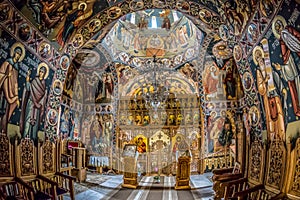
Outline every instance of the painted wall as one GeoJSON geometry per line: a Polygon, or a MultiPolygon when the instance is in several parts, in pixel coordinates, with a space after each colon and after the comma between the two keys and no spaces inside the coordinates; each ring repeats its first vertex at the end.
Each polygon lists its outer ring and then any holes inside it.
{"type": "MultiPolygon", "coordinates": [[[[267,135],[263,135],[263,139],[267,137],[272,140],[276,135],[284,140],[290,139],[293,141],[300,136],[299,123],[299,92],[300,88],[299,81],[299,66],[300,62],[298,54],[300,50],[298,47],[300,43],[299,36],[299,4],[294,1],[283,1],[277,13],[274,13],[273,17],[268,27],[264,33],[258,34],[256,43],[248,53],[249,56],[246,62],[250,69],[253,76],[253,81],[248,73],[243,74],[242,83],[249,90],[251,86],[255,86],[260,104],[256,107],[261,111],[253,115],[249,114],[250,124],[255,125],[254,121],[257,117],[261,121],[262,131],[267,130],[267,135]]],[[[257,23],[254,17],[247,30],[247,35],[249,35],[252,29],[260,29],[262,25],[257,23]]],[[[263,6],[261,2],[258,9],[262,10],[263,6]]]]}
{"type": "Polygon", "coordinates": [[[43,134],[45,119],[45,111],[48,100],[48,94],[52,82],[54,71],[47,63],[43,62],[43,59],[36,55],[25,45],[18,41],[11,35],[8,32],[1,28],[0,35],[0,64],[0,89],[1,131],[7,133],[9,137],[29,137],[37,141],[38,136],[42,139],[46,138],[44,132],[43,134]]]}

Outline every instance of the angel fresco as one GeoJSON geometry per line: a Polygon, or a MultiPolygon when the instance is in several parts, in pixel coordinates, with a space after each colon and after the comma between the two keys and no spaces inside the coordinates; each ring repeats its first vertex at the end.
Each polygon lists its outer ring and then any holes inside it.
{"type": "Polygon", "coordinates": [[[282,56],[281,56],[283,64],[275,63],[273,64],[277,70],[279,70],[284,79],[288,82],[289,87],[292,99],[292,104],[294,109],[294,113],[296,116],[300,116],[300,102],[299,104],[300,96],[300,85],[299,68],[299,64],[294,61],[300,57],[300,51],[299,47],[300,43],[300,32],[291,26],[287,26],[286,20],[281,16],[276,16],[272,25],[272,29],[275,36],[280,42],[281,52],[282,56]]]}

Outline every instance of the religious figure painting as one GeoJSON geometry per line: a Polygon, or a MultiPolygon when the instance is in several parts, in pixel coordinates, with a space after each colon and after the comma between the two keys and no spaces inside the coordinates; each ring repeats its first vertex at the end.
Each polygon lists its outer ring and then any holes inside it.
{"type": "Polygon", "coordinates": [[[288,25],[285,19],[281,15],[277,15],[274,20],[272,26],[272,30],[275,37],[279,40],[280,44],[280,48],[282,57],[281,64],[275,62],[273,65],[282,75],[284,80],[288,82],[289,90],[291,94],[292,102],[293,109],[296,116],[300,117],[300,85],[299,68],[299,64],[294,61],[300,58],[300,33],[295,27],[288,25]]]}
{"type": "Polygon", "coordinates": [[[28,72],[26,79],[26,85],[23,91],[21,111],[20,126],[20,131],[23,137],[30,137],[36,144],[38,141],[38,132],[40,129],[40,125],[44,117],[45,108],[47,100],[48,94],[47,96],[47,91],[45,79],[47,79],[49,72],[49,68],[47,64],[43,62],[39,64],[35,78],[30,82],[30,75],[31,71],[28,72]]]}
{"type": "Polygon", "coordinates": [[[47,119],[49,124],[53,126],[55,126],[57,124],[58,118],[58,114],[56,110],[52,109],[50,109],[47,114],[47,119]]]}
{"type": "Polygon", "coordinates": [[[268,133],[270,139],[279,138],[285,141],[285,124],[286,122],[285,117],[287,114],[287,91],[283,84],[281,79],[278,74],[272,69],[268,50],[268,42],[265,38],[261,42],[262,46],[256,46],[253,50],[253,61],[257,67],[256,72],[256,82],[259,94],[261,95],[261,101],[263,102],[264,116],[266,120],[266,124],[268,133]]]}
{"type": "Polygon", "coordinates": [[[204,66],[206,66],[202,76],[203,76],[203,81],[204,93],[206,94],[206,98],[209,99],[213,98],[217,98],[217,95],[219,83],[219,69],[215,63],[213,62],[209,62],[204,66]]]}
{"type": "MultiPolygon", "coordinates": [[[[12,2],[31,22],[36,28],[56,46],[59,45],[58,47],[59,51],[66,43],[70,41],[77,29],[96,13],[97,13],[108,7],[109,5],[107,1],[82,1],[78,0],[70,1],[53,1],[43,0],[39,1],[35,0],[29,0],[25,3],[22,1],[13,0],[12,2]]],[[[27,33],[29,28],[23,27],[24,32],[21,33],[24,41],[28,41],[29,37],[27,33]]],[[[112,14],[109,16],[113,16],[113,11],[112,14]]]]}
{"type": "Polygon", "coordinates": [[[20,103],[18,93],[19,70],[20,70],[21,63],[25,56],[25,48],[21,43],[17,42],[10,47],[10,57],[3,62],[0,67],[0,111],[1,133],[7,133],[7,125],[15,109],[20,106],[20,103]]]}
{"type": "Polygon", "coordinates": [[[134,138],[136,139],[134,139],[137,146],[137,150],[139,153],[143,153],[147,152],[147,139],[146,137],[142,135],[138,135],[138,136],[134,138]]]}

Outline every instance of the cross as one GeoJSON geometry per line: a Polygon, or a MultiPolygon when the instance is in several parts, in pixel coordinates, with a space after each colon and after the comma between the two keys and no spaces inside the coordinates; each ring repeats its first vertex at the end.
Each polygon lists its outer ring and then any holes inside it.
{"type": "Polygon", "coordinates": [[[161,134],[161,131],[158,136],[159,140],[160,139],[164,136],[161,134]]]}

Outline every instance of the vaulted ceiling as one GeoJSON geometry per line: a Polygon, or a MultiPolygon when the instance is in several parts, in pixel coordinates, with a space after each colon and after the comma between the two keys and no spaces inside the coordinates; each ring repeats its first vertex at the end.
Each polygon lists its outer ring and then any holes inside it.
{"type": "MultiPolygon", "coordinates": [[[[17,26],[19,37],[29,44],[35,36],[36,31],[49,41],[39,45],[38,50],[42,57],[49,61],[53,56],[65,54],[71,57],[72,62],[68,74],[73,70],[77,77],[82,76],[88,82],[92,83],[107,72],[111,72],[111,66],[115,63],[129,66],[137,71],[139,75],[143,75],[147,69],[147,63],[153,60],[154,54],[165,68],[170,68],[178,71],[182,74],[183,67],[189,65],[195,71],[201,74],[204,68],[205,60],[215,60],[219,67],[223,67],[223,63],[232,57],[232,53],[235,40],[241,38],[245,28],[256,6],[256,1],[246,0],[239,1],[229,0],[210,0],[204,1],[200,0],[192,1],[175,0],[167,1],[156,0],[152,1],[146,0],[109,0],[105,1],[101,0],[84,1],[80,0],[65,1],[61,0],[37,1],[10,0],[14,5],[29,22],[17,26]],[[51,47],[51,56],[42,52],[51,47]]],[[[194,77],[193,81],[198,82],[199,77],[194,77]]],[[[178,75],[179,79],[184,79],[183,75],[178,75]]],[[[65,79],[74,78],[73,75],[65,79]]]]}

